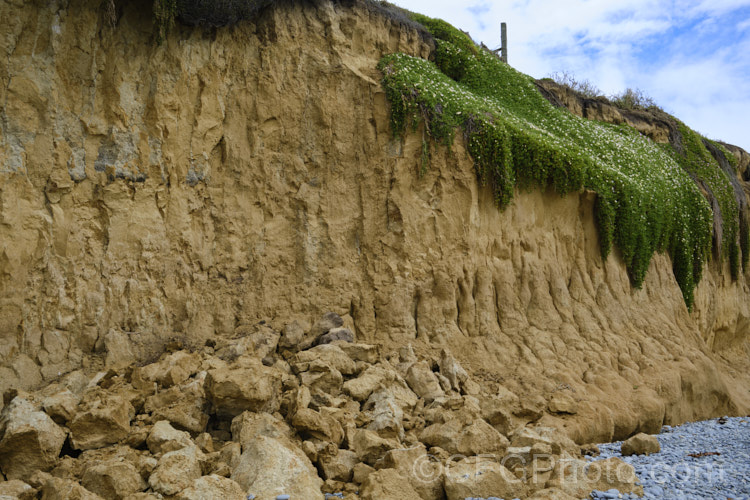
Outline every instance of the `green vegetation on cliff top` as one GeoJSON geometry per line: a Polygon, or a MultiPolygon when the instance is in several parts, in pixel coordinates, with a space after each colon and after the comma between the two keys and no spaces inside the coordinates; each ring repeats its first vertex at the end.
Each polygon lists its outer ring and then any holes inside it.
{"type": "Polygon", "coordinates": [[[513,69],[488,50],[478,48],[469,37],[444,21],[413,14],[413,19],[423,25],[436,39],[435,63],[399,53],[385,56],[378,65],[384,76],[383,82],[391,107],[391,120],[394,133],[400,134],[423,123],[426,136],[423,160],[429,161],[430,139],[451,146],[457,131],[463,134],[480,183],[491,188],[498,207],[502,209],[510,203],[516,186],[522,189],[553,187],[560,195],[585,189],[596,191],[595,216],[599,232],[602,256],[606,259],[613,244],[620,250],[634,287],[641,287],[654,252],[668,252],[672,259],[674,273],[688,308],[692,308],[694,288],[701,279],[702,267],[711,254],[713,215],[710,205],[691,176],[710,189],[718,203],[723,221],[722,254],[729,256],[733,277],[737,276],[739,221],[738,206],[730,180],[695,132],[680,124],[685,151],[678,151],[668,145],[658,145],[627,125],[615,125],[582,119],[552,105],[538,91],[532,78],[513,69]]]}
{"type": "MultiPolygon", "coordinates": [[[[153,0],[153,7],[156,29],[156,37],[159,42],[163,41],[178,17],[183,24],[206,26],[224,26],[233,24],[243,19],[249,19],[263,8],[273,4],[275,0],[153,0]]],[[[109,0],[111,4],[115,0],[109,0]]]]}

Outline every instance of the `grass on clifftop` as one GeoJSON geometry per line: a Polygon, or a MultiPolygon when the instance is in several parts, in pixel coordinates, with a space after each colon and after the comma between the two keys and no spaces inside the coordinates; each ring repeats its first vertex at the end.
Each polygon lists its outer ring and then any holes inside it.
{"type": "Polygon", "coordinates": [[[602,256],[606,259],[614,244],[621,252],[634,287],[641,287],[654,252],[668,252],[672,259],[674,273],[688,308],[692,308],[694,288],[701,278],[702,268],[711,253],[713,211],[691,176],[695,176],[711,189],[718,200],[724,223],[723,246],[732,263],[733,275],[738,253],[738,207],[728,178],[694,132],[684,127],[685,154],[658,145],[627,125],[615,125],[586,120],[551,105],[537,90],[532,78],[513,69],[491,52],[477,47],[468,36],[443,21],[414,14],[414,20],[424,25],[436,39],[435,63],[398,53],[384,57],[379,64],[391,110],[391,121],[394,134],[402,134],[409,128],[423,123],[428,138],[422,151],[429,159],[430,139],[450,147],[457,131],[463,134],[480,183],[491,187],[498,208],[502,209],[510,203],[516,186],[522,189],[544,188],[551,185],[562,195],[585,188],[596,192],[595,216],[599,232],[602,256]]]}
{"type": "MultiPolygon", "coordinates": [[[[273,4],[275,0],[153,0],[153,10],[156,28],[156,39],[160,43],[166,38],[167,34],[174,25],[177,18],[188,25],[219,27],[233,24],[241,20],[250,18],[263,8],[273,4]]],[[[111,4],[115,0],[109,0],[111,4]]]]}

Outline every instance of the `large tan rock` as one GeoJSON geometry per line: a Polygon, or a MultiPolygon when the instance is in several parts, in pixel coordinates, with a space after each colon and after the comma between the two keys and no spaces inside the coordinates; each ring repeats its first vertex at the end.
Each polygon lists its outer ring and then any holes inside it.
{"type": "Polygon", "coordinates": [[[277,495],[288,494],[293,498],[301,498],[315,500],[324,499],[321,490],[323,482],[319,477],[316,469],[304,453],[287,441],[259,435],[257,438],[246,443],[240,460],[230,478],[239,484],[245,492],[254,494],[258,498],[273,498],[277,495]]]}
{"type": "Polygon", "coordinates": [[[315,322],[310,331],[310,335],[315,339],[335,328],[342,327],[344,323],[340,315],[330,311],[325,313],[322,317],[315,322]]]}
{"type": "Polygon", "coordinates": [[[337,449],[335,453],[326,455],[321,458],[318,463],[324,479],[346,482],[351,482],[354,468],[360,461],[356,453],[353,451],[341,449],[337,449]]]}
{"type": "Polygon", "coordinates": [[[574,457],[580,456],[580,447],[567,436],[558,430],[550,427],[537,426],[533,428],[526,427],[517,429],[511,437],[511,446],[518,447],[548,446],[552,454],[558,455],[565,454],[574,457]]]}
{"type": "Polygon", "coordinates": [[[468,374],[466,371],[447,349],[443,349],[438,363],[439,364],[440,374],[447,378],[452,388],[457,391],[461,391],[469,378],[468,374]]]}
{"type": "Polygon", "coordinates": [[[360,460],[372,466],[376,461],[380,459],[390,450],[399,447],[398,441],[391,439],[382,438],[377,432],[366,429],[357,429],[350,440],[349,445],[351,450],[357,453],[360,460]]]}
{"type": "Polygon", "coordinates": [[[63,425],[67,423],[75,414],[80,398],[69,389],[65,388],[45,398],[42,402],[42,406],[45,412],[57,423],[63,425]]]}
{"type": "Polygon", "coordinates": [[[452,419],[445,423],[434,424],[424,429],[420,435],[420,440],[428,445],[440,447],[449,453],[467,456],[486,454],[502,457],[509,445],[508,439],[483,420],[477,419],[465,426],[460,419],[452,419]]]}
{"type": "Polygon", "coordinates": [[[239,484],[228,478],[212,474],[210,475],[201,477],[193,481],[192,484],[180,492],[175,498],[175,500],[246,500],[247,496],[239,484]]]}
{"type": "Polygon", "coordinates": [[[353,331],[348,328],[342,327],[330,329],[326,334],[321,335],[315,342],[319,345],[324,345],[334,343],[352,343],[355,341],[356,337],[353,331]]]}
{"type": "Polygon", "coordinates": [[[140,449],[145,445],[152,426],[138,419],[131,425],[130,433],[123,443],[135,449],[140,449]]]}
{"type": "Polygon", "coordinates": [[[495,460],[478,457],[470,457],[449,465],[445,471],[445,491],[448,500],[463,500],[468,497],[488,497],[492,496],[507,499],[525,497],[526,485],[510,471],[495,460]]]}
{"type": "Polygon", "coordinates": [[[300,408],[295,414],[292,419],[292,424],[296,430],[310,435],[318,439],[334,443],[337,447],[341,444],[344,438],[344,432],[339,422],[330,415],[321,413],[308,408],[300,408]]]}
{"type": "Polygon", "coordinates": [[[431,402],[435,399],[445,394],[441,387],[437,377],[426,361],[421,361],[411,365],[406,374],[405,379],[411,389],[421,398],[425,399],[427,403],[431,402]]]}
{"type": "Polygon", "coordinates": [[[385,365],[378,364],[369,367],[358,377],[348,381],[343,385],[344,392],[356,400],[363,402],[363,407],[371,412],[370,418],[374,419],[379,413],[384,421],[374,424],[375,427],[391,428],[390,431],[395,430],[404,414],[411,412],[418,400],[418,396],[410,389],[408,385],[397,371],[385,365]],[[377,405],[379,410],[373,411],[377,405]]]}
{"type": "Polygon", "coordinates": [[[151,414],[154,420],[167,420],[179,428],[195,433],[199,433],[204,431],[209,420],[208,413],[209,404],[205,396],[204,385],[206,373],[202,372],[179,386],[173,386],[168,389],[160,391],[146,399],[144,407],[145,411],[151,414]]]}
{"type": "Polygon", "coordinates": [[[380,356],[380,347],[377,345],[357,343],[340,342],[336,344],[343,351],[355,362],[361,362],[369,364],[375,364],[378,360],[380,356]]]}
{"type": "Polygon", "coordinates": [[[237,466],[241,457],[242,451],[242,447],[240,443],[232,441],[224,444],[219,451],[219,463],[223,463],[227,465],[227,474],[221,474],[227,478],[237,466]]]}
{"type": "Polygon", "coordinates": [[[320,392],[328,394],[332,396],[338,396],[341,392],[343,381],[343,375],[334,367],[328,362],[321,360],[312,360],[312,361],[295,365],[295,371],[305,369],[299,373],[300,382],[303,386],[307,387],[313,392],[320,392]]]}
{"type": "Polygon", "coordinates": [[[578,500],[577,498],[568,494],[562,490],[555,488],[546,488],[536,492],[532,495],[528,497],[528,500],[578,500]]]}
{"type": "Polygon", "coordinates": [[[285,421],[281,420],[270,414],[266,413],[260,413],[244,412],[233,419],[230,427],[233,441],[245,445],[259,436],[280,439],[288,439],[292,437],[293,431],[285,421]]]}
{"type": "Polygon", "coordinates": [[[402,476],[407,479],[422,500],[442,500],[444,496],[444,466],[437,458],[428,454],[424,444],[420,443],[409,448],[392,449],[385,454],[383,458],[377,461],[376,466],[383,469],[395,469],[402,476]]]}
{"type": "Polygon", "coordinates": [[[233,417],[245,411],[263,411],[271,413],[278,410],[280,404],[279,397],[281,386],[281,374],[273,368],[264,366],[258,359],[249,359],[244,365],[218,368],[208,370],[204,388],[209,399],[218,414],[227,417],[233,417]]]}
{"type": "Polygon", "coordinates": [[[127,496],[122,500],[163,500],[164,497],[160,494],[151,492],[141,492],[135,493],[127,496]]]}
{"type": "Polygon", "coordinates": [[[370,394],[393,379],[394,373],[390,372],[380,365],[375,365],[368,368],[356,378],[346,381],[343,386],[344,392],[356,400],[361,401],[366,401],[370,394]]]}
{"type": "Polygon", "coordinates": [[[371,420],[367,427],[369,429],[377,432],[383,437],[401,440],[404,436],[404,430],[403,426],[404,412],[395,395],[387,390],[379,390],[371,394],[364,406],[365,413],[371,420]]]}
{"type": "Polygon", "coordinates": [[[130,339],[128,334],[116,328],[111,328],[104,336],[103,342],[106,353],[105,365],[108,368],[116,370],[123,369],[131,365],[143,354],[137,345],[130,339]]]}
{"type": "Polygon", "coordinates": [[[97,494],[106,499],[120,500],[133,493],[137,493],[146,489],[147,485],[136,468],[129,462],[122,460],[110,460],[87,467],[81,479],[81,485],[90,491],[97,494]]]}
{"type": "Polygon", "coordinates": [[[0,443],[0,470],[9,479],[26,479],[37,470],[47,471],[53,467],[57,461],[64,442],[66,438],[66,432],[60,427],[45,413],[37,410],[30,402],[22,397],[17,396],[4,408],[0,417],[0,432],[2,436],[0,443]]]}
{"type": "Polygon", "coordinates": [[[503,435],[509,435],[513,429],[514,422],[512,414],[507,405],[493,397],[492,397],[485,401],[484,400],[481,406],[482,414],[481,412],[482,418],[490,424],[503,435]]]}
{"type": "MultiPolygon", "coordinates": [[[[298,351],[301,347],[306,335],[306,333],[310,331],[310,324],[306,320],[297,318],[287,323],[282,330],[278,345],[279,349],[294,352],[298,351]]],[[[310,339],[310,346],[312,343],[312,339],[310,339]]]]}
{"type": "Polygon", "coordinates": [[[14,479],[6,481],[0,481],[0,499],[7,500],[13,499],[22,500],[33,500],[36,498],[37,490],[30,485],[20,480],[14,479]]]}
{"type": "Polygon", "coordinates": [[[558,392],[553,394],[549,401],[548,408],[551,413],[568,414],[576,414],[578,410],[578,404],[572,395],[567,392],[558,392]]]}
{"type": "MultiPolygon", "coordinates": [[[[133,466],[140,476],[146,479],[156,466],[158,460],[150,454],[148,450],[136,450],[126,445],[116,445],[103,448],[88,450],[82,452],[76,460],[71,457],[65,457],[64,461],[72,461],[69,466],[64,467],[68,474],[64,477],[82,477],[87,470],[104,464],[117,464],[125,462],[133,466]]],[[[55,474],[62,475],[62,464],[54,470],[55,474]]]]}
{"type": "Polygon", "coordinates": [[[308,350],[300,352],[296,355],[292,362],[293,369],[297,372],[309,371],[311,363],[318,361],[325,363],[343,375],[351,375],[355,373],[356,369],[355,363],[339,346],[330,344],[319,345],[308,350]]]}
{"type": "Polygon", "coordinates": [[[281,337],[281,333],[263,324],[254,324],[250,325],[242,325],[236,328],[234,332],[235,337],[227,341],[223,341],[217,348],[216,353],[220,358],[227,360],[234,360],[241,357],[248,356],[261,360],[273,354],[276,350],[281,337]]]}
{"type": "Polygon", "coordinates": [[[352,481],[356,484],[360,485],[363,484],[367,477],[377,469],[367,464],[361,462],[354,466],[352,473],[352,481]]]}
{"type": "Polygon", "coordinates": [[[124,396],[108,392],[104,390],[97,389],[87,395],[81,403],[75,416],[68,424],[71,434],[71,444],[76,449],[83,450],[99,448],[116,443],[126,438],[130,431],[130,424],[135,412],[133,406],[124,396]]]}
{"type": "Polygon", "coordinates": [[[648,455],[654,453],[658,453],[660,450],[660,444],[657,438],[654,436],[642,433],[638,433],[625,441],[621,445],[621,452],[623,456],[638,455],[648,455]]]}
{"type": "Polygon", "coordinates": [[[41,498],[44,500],[108,500],[88,490],[74,481],[69,479],[50,477],[43,485],[41,489],[41,498]]]}
{"type": "Polygon", "coordinates": [[[134,371],[133,377],[140,380],[145,383],[151,383],[156,382],[161,386],[165,388],[180,384],[186,381],[199,370],[201,363],[201,359],[199,354],[180,350],[169,354],[163,357],[160,361],[137,368],[134,371]]]}
{"type": "Polygon", "coordinates": [[[362,500],[389,500],[416,499],[420,498],[419,494],[414,488],[410,480],[402,475],[396,469],[384,469],[369,474],[361,486],[359,495],[362,500]]]}
{"type": "Polygon", "coordinates": [[[149,477],[148,482],[151,489],[164,495],[174,495],[178,493],[192,485],[193,481],[202,476],[202,470],[201,465],[202,453],[195,445],[166,453],[160,458],[156,467],[149,477]]]}
{"type": "Polygon", "coordinates": [[[166,421],[158,421],[152,428],[149,434],[146,442],[150,451],[156,455],[177,450],[194,445],[189,434],[187,432],[176,430],[166,421]]]}

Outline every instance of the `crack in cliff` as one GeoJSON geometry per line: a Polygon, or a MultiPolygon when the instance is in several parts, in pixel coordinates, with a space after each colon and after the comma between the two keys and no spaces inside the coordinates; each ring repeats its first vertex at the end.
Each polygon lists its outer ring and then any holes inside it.
{"type": "Polygon", "coordinates": [[[419,319],[418,317],[419,313],[418,311],[421,298],[420,295],[419,290],[416,290],[413,303],[412,310],[413,317],[415,328],[415,338],[419,338],[419,319]]]}
{"type": "Polygon", "coordinates": [[[493,300],[494,316],[498,327],[500,331],[502,331],[502,327],[500,309],[499,295],[498,293],[496,284],[494,280],[492,280],[491,283],[493,294],[493,300]]]}

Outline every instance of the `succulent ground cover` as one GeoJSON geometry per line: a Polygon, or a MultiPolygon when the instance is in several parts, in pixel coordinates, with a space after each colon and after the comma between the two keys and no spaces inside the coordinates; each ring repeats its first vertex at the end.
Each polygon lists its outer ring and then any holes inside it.
{"type": "Polygon", "coordinates": [[[414,13],[413,19],[425,26],[436,39],[434,62],[398,53],[383,57],[379,66],[391,108],[391,122],[395,135],[424,126],[423,169],[428,166],[430,150],[438,143],[450,147],[458,132],[463,135],[481,185],[490,187],[500,210],[511,202],[515,189],[553,188],[561,195],[586,189],[597,192],[595,211],[603,258],[607,258],[613,245],[620,250],[634,287],[641,287],[654,252],[668,252],[672,259],[674,273],[689,309],[693,304],[693,290],[701,278],[703,265],[711,255],[714,213],[697,183],[708,186],[718,201],[723,227],[720,257],[729,256],[733,277],[737,275],[739,256],[739,210],[729,178],[695,132],[681,125],[684,149],[658,145],[629,126],[584,120],[552,105],[537,91],[533,79],[502,62],[493,52],[477,46],[466,34],[444,22],[414,13]]]}

